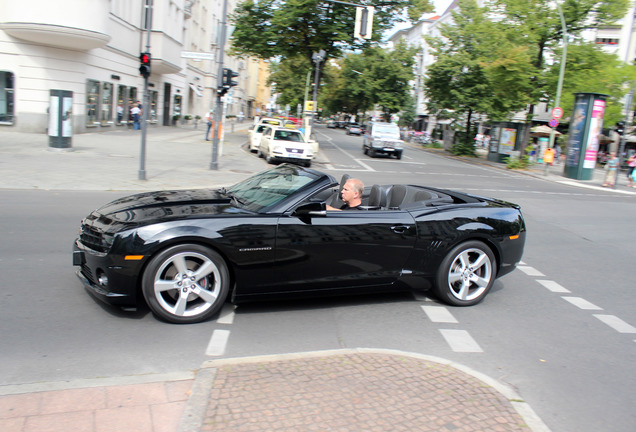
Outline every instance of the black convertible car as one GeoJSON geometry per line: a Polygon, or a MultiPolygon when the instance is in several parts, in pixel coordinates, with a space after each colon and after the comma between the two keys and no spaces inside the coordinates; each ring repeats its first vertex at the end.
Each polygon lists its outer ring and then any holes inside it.
{"type": "Polygon", "coordinates": [[[465,306],[477,303],[487,295],[496,278],[513,270],[522,257],[527,229],[518,205],[452,191],[409,185],[374,185],[366,189],[361,210],[326,211],[326,205],[339,206],[339,190],[349,176],[344,176],[340,184],[331,176],[311,169],[285,164],[253,176],[231,187],[214,190],[177,190],[136,194],[116,200],[92,212],[82,221],[80,234],[74,244],[73,264],[79,266],[77,274],[89,292],[110,304],[132,306],[145,299],[152,312],[165,321],[177,323],[193,323],[208,319],[220,309],[228,296],[235,303],[265,298],[281,298],[408,289],[421,290],[431,288],[440,300],[453,305],[465,306]]]}

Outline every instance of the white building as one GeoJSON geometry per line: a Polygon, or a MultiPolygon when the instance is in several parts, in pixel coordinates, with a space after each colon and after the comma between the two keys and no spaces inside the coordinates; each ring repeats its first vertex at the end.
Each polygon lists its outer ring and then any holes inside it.
{"type": "MultiPolygon", "coordinates": [[[[51,90],[72,91],[72,126],[75,133],[101,130],[126,125],[131,104],[143,100],[144,81],[139,72],[139,54],[145,51],[150,34],[151,74],[149,81],[149,119],[151,124],[171,125],[175,116],[202,116],[215,105],[218,66],[214,58],[218,59],[223,0],[32,0],[25,2],[2,0],[0,4],[0,126],[19,132],[46,132],[51,90]],[[201,59],[182,57],[183,51],[200,54],[201,59]],[[152,8],[151,32],[147,32],[148,12],[152,8]]],[[[246,60],[237,60],[225,55],[224,66],[241,73],[226,112],[233,116],[242,111],[249,116],[257,96],[250,85],[246,60]]],[[[228,14],[234,7],[237,0],[228,0],[228,14]]]]}

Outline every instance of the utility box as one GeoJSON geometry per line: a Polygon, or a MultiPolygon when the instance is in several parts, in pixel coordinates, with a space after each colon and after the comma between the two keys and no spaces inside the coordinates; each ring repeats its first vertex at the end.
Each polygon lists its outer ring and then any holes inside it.
{"type": "Polygon", "coordinates": [[[570,178],[580,180],[592,180],[599,147],[599,139],[602,131],[607,95],[595,93],[576,93],[574,109],[571,118],[569,129],[569,138],[567,143],[564,176],[570,178]]]}
{"type": "Polygon", "coordinates": [[[55,90],[51,89],[50,94],[49,119],[48,124],[49,148],[64,150],[72,150],[72,118],[73,92],[65,90],[55,90]]]}

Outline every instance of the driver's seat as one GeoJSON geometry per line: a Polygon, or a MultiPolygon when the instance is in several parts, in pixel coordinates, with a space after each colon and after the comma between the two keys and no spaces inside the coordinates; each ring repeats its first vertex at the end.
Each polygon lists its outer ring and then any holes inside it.
{"type": "Polygon", "coordinates": [[[344,203],[341,198],[341,193],[343,188],[345,184],[351,177],[349,174],[344,174],[341,179],[340,183],[339,188],[336,195],[335,196],[331,198],[331,202],[326,203],[335,208],[341,208],[344,204],[344,203]]]}

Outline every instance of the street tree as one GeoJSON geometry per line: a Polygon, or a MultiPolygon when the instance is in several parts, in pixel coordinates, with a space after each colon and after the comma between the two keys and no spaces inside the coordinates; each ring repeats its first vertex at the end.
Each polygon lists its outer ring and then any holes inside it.
{"type": "MultiPolygon", "coordinates": [[[[567,51],[567,64],[564,77],[560,104],[564,112],[564,118],[570,117],[574,104],[574,94],[578,92],[600,93],[609,96],[605,115],[605,125],[614,125],[617,121],[624,120],[623,107],[623,98],[628,91],[636,85],[636,66],[623,63],[616,55],[605,52],[594,43],[582,43],[574,45],[569,45],[567,51]]],[[[546,75],[546,87],[549,94],[555,94],[558,83],[558,76],[560,68],[560,62],[553,64],[546,75]]],[[[556,55],[560,59],[560,50],[556,50],[556,55]]]]}
{"type": "MultiPolygon", "coordinates": [[[[497,19],[498,25],[506,29],[509,38],[519,44],[527,46],[531,54],[531,67],[538,72],[532,79],[533,93],[533,101],[528,112],[528,122],[533,116],[535,103],[554,98],[553,87],[546,87],[545,73],[550,67],[551,59],[559,59],[558,51],[562,45],[563,31],[559,13],[553,1],[543,0],[493,0],[485,6],[491,11],[493,19],[497,19]]],[[[560,2],[568,37],[572,43],[576,43],[582,32],[610,25],[623,18],[629,6],[628,0],[565,0],[560,2]]],[[[566,69],[572,67],[571,62],[566,60],[566,69]]],[[[529,128],[525,128],[527,132],[524,143],[528,140],[529,128]]]]}
{"type": "Polygon", "coordinates": [[[453,12],[454,23],[440,26],[441,37],[427,39],[436,57],[436,62],[429,66],[425,83],[425,92],[429,102],[429,111],[436,112],[439,117],[448,117],[463,125],[459,135],[451,151],[457,154],[474,154],[473,135],[473,118],[475,114],[484,114],[493,120],[504,119],[512,113],[525,107],[531,99],[531,78],[537,73],[531,66],[529,49],[510,38],[505,29],[491,21],[487,9],[479,7],[475,0],[460,0],[460,8],[453,12]]]}
{"type": "Polygon", "coordinates": [[[409,83],[413,78],[413,67],[416,48],[410,47],[402,41],[391,50],[377,47],[371,47],[358,54],[349,54],[341,61],[336,88],[326,95],[326,102],[332,111],[340,111],[355,114],[369,110],[376,106],[382,110],[384,118],[388,121],[392,115],[409,108],[412,103],[411,90],[409,83]]]}
{"type": "Polygon", "coordinates": [[[383,33],[407,18],[412,21],[418,20],[424,13],[434,11],[434,5],[428,0],[396,0],[389,2],[378,3],[367,0],[352,3],[373,5],[375,9],[372,37],[370,41],[353,38],[356,10],[352,6],[321,0],[258,0],[246,0],[238,4],[230,19],[235,26],[232,38],[231,52],[236,55],[252,56],[263,59],[278,57],[285,59],[302,55],[311,62],[313,53],[324,50],[327,58],[339,58],[343,52],[361,49],[380,39],[383,33]]]}

